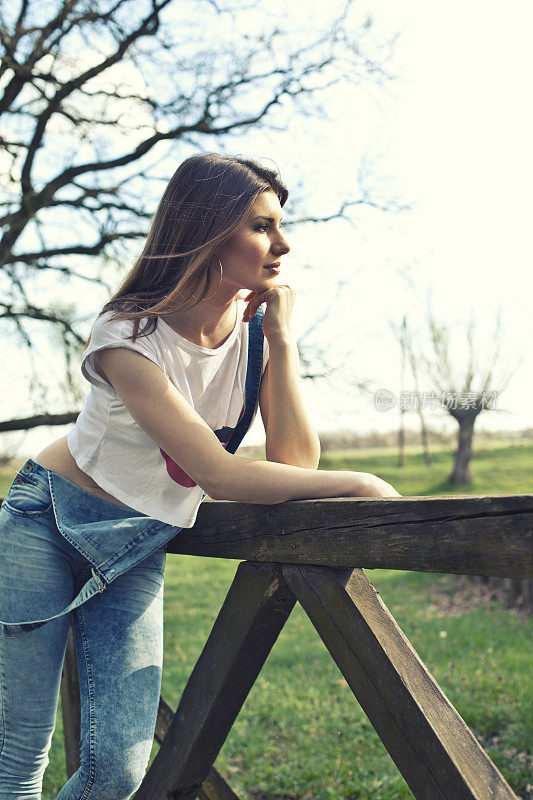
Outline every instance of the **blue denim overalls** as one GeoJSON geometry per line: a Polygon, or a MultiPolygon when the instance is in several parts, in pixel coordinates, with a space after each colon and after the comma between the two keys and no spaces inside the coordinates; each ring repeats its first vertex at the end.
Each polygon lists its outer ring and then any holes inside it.
{"type": "MultiPolygon", "coordinates": [[[[0,636],[8,637],[21,635],[70,612],[104,589],[112,581],[146,559],[149,555],[165,546],[182,528],[173,526],[133,510],[127,509],[104,502],[99,506],[99,498],[93,498],[94,502],[86,502],[91,496],[71,482],[29,459],[17,474],[4,501],[9,506],[11,499],[15,507],[20,484],[29,483],[38,488],[42,483],[43,499],[49,490],[56,525],[62,536],[92,564],[92,575],[69,605],[61,611],[42,619],[13,622],[0,622],[0,636]],[[105,506],[105,519],[101,517],[105,506]],[[47,476],[49,486],[44,486],[47,476]]],[[[263,338],[262,323],[264,312],[260,307],[249,322],[249,338],[244,411],[225,449],[231,453],[235,453],[250,425],[258,400],[263,358],[263,338]]],[[[31,512],[24,517],[31,517],[31,512]]]]}

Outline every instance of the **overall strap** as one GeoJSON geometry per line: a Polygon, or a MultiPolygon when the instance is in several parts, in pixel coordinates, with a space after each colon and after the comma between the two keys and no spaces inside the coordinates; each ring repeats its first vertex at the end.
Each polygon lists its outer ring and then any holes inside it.
{"type": "Polygon", "coordinates": [[[244,412],[232,434],[226,446],[226,451],[234,454],[245,435],[251,423],[258,399],[262,373],[264,336],[262,326],[264,311],[260,306],[248,324],[248,357],[245,388],[245,397],[244,412]]]}

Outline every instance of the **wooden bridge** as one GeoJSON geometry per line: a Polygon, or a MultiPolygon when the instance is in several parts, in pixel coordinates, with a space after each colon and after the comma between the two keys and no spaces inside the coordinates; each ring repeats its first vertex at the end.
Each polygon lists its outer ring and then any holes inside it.
{"type": "MultiPolygon", "coordinates": [[[[515,794],[428,671],[362,570],[377,568],[494,576],[522,579],[533,578],[532,529],[533,495],[474,496],[368,499],[348,498],[294,501],[275,505],[257,505],[208,500],[201,505],[195,527],[182,531],[168,546],[168,553],[243,559],[175,712],[161,698],[155,736],[161,746],[134,799],[239,800],[213,764],[270,651],[297,601],[301,604],[417,800],[517,800],[515,794]]],[[[62,680],[62,702],[68,775],[78,768],[80,706],[73,638],[71,629],[62,680]]]]}

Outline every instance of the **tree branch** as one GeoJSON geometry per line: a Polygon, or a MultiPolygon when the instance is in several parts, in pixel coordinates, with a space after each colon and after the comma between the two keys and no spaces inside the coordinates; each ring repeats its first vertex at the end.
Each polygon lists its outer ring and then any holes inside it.
{"type": "MultiPolygon", "coordinates": [[[[98,64],[65,83],[50,101],[48,105],[36,119],[35,132],[29,144],[27,156],[21,174],[21,184],[23,195],[29,194],[32,189],[30,177],[35,155],[41,144],[47,122],[66,97],[85,83],[121,60],[133,42],[139,38],[148,35],[153,35],[159,26],[159,12],[173,0],[152,0],[152,12],[142,20],[141,24],[121,41],[113,54],[102,61],[98,64]]],[[[67,5],[74,2],[78,0],[68,0],[67,5]]]]}
{"type": "Polygon", "coordinates": [[[130,232],[106,234],[101,237],[100,241],[93,245],[77,245],[64,248],[57,248],[28,253],[18,254],[12,254],[9,260],[6,260],[5,264],[20,263],[32,264],[35,260],[49,258],[53,256],[80,255],[98,255],[107,244],[118,239],[139,238],[146,235],[146,231],[130,231],[130,232]]]}
{"type": "Polygon", "coordinates": [[[22,430],[27,430],[42,426],[59,426],[75,422],[80,412],[74,411],[72,412],[66,412],[62,414],[46,413],[36,415],[29,417],[9,420],[0,422],[0,432],[4,432],[22,430]]]}
{"type": "MultiPolygon", "coordinates": [[[[0,318],[7,318],[12,319],[18,322],[23,318],[28,318],[57,324],[70,334],[77,343],[81,344],[85,344],[85,339],[74,330],[69,322],[65,319],[52,312],[48,312],[32,305],[28,305],[24,308],[17,310],[11,305],[0,301],[0,318]]],[[[23,335],[29,347],[33,345],[31,343],[24,331],[23,335]]]]}

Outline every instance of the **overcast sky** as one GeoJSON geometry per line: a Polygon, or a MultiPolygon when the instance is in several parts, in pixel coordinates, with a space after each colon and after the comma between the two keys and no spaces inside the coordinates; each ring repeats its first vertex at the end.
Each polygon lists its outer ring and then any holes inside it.
{"type": "MultiPolygon", "coordinates": [[[[514,429],[531,426],[531,341],[532,253],[531,234],[533,166],[530,101],[533,55],[529,40],[533,15],[531,3],[521,0],[503,5],[478,1],[438,3],[418,0],[357,3],[357,16],[371,11],[381,37],[400,32],[390,67],[398,78],[383,88],[361,85],[337,90],[328,100],[328,119],[292,119],[282,131],[246,132],[225,141],[224,150],[274,162],[290,189],[298,184],[310,212],[322,216],[334,211],[344,197],[356,195],[358,170],[364,158],[374,189],[383,198],[401,198],[411,210],[393,215],[366,208],[352,213],[354,227],[342,220],[326,224],[303,225],[286,233],[292,247],[279,280],[293,285],[297,293],[293,331],[298,339],[334,300],[331,316],[304,340],[307,347],[316,342],[330,351],[333,362],[344,365],[341,383],[305,382],[304,395],[317,429],[389,430],[398,425],[398,411],[377,412],[372,394],[362,395],[348,385],[363,379],[398,395],[400,387],[399,348],[389,325],[400,322],[405,312],[411,325],[421,331],[428,292],[438,319],[454,327],[453,355],[458,375],[466,358],[465,341],[466,322],[471,315],[477,320],[479,362],[491,362],[496,312],[502,309],[504,366],[517,374],[497,403],[498,413],[484,412],[478,422],[479,428],[514,429]],[[340,280],[343,284],[339,297],[334,291],[340,280]]],[[[284,12],[302,32],[313,16],[317,27],[333,7],[314,0],[306,3],[266,2],[242,17],[233,37],[259,29],[276,13],[284,12]]],[[[20,439],[24,453],[31,454],[67,429],[40,429],[20,439]]],[[[441,411],[427,415],[429,423],[453,431],[456,424],[441,411]]],[[[259,417],[243,444],[263,442],[264,434],[259,417]]],[[[18,415],[20,403],[6,399],[1,418],[18,415]]],[[[17,367],[11,362],[5,374],[15,381],[17,367]]],[[[407,415],[407,424],[417,428],[417,416],[407,415]]],[[[407,377],[404,389],[415,388],[407,377]]]]}

